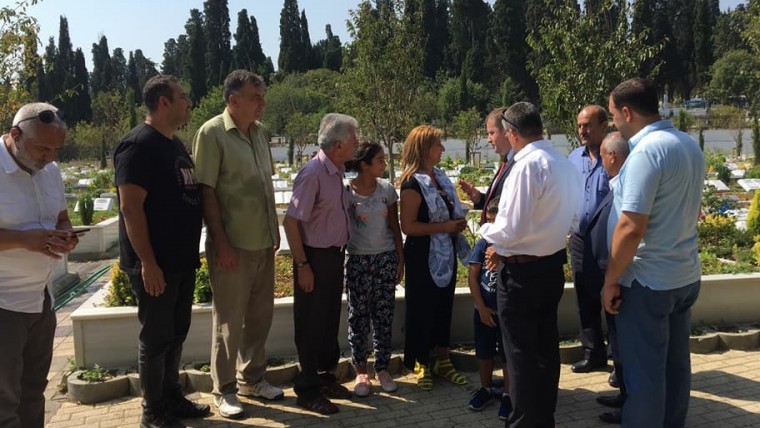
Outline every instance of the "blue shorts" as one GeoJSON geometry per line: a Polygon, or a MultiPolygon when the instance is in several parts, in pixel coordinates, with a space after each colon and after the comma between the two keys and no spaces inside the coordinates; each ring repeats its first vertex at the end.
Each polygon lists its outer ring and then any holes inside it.
{"type": "Polygon", "coordinates": [[[475,352],[477,359],[486,360],[494,359],[497,355],[502,362],[506,362],[505,352],[504,350],[501,331],[498,319],[496,319],[496,327],[491,327],[486,325],[481,322],[478,309],[474,309],[473,325],[474,325],[475,352]]]}

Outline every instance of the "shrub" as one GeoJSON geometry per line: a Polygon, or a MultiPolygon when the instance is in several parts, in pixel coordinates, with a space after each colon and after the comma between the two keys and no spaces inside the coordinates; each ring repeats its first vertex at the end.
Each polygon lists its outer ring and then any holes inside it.
{"type": "Polygon", "coordinates": [[[94,203],[93,199],[90,195],[86,194],[78,198],[79,212],[80,220],[83,225],[91,225],[92,223],[94,212],[94,203]]]}
{"type": "Polygon", "coordinates": [[[717,175],[719,180],[727,184],[730,182],[731,176],[731,172],[727,166],[723,164],[716,166],[717,175]]]}
{"type": "Polygon", "coordinates": [[[704,219],[698,223],[699,247],[713,253],[718,257],[728,257],[732,255],[733,251],[733,246],[738,233],[735,223],[735,220],[731,217],[720,215],[708,214],[704,219]]]}
{"type": "Polygon", "coordinates": [[[760,192],[755,191],[749,210],[747,217],[746,224],[748,232],[749,231],[754,235],[760,234],[760,192]]]}
{"type": "Polygon", "coordinates": [[[754,245],[752,247],[752,253],[755,265],[760,266],[760,235],[756,235],[754,239],[755,241],[754,245]]]}
{"type": "Polygon", "coordinates": [[[210,283],[207,260],[204,256],[201,260],[201,267],[196,271],[195,278],[194,299],[194,303],[203,303],[210,302],[212,293],[210,283]]]}
{"type": "Polygon", "coordinates": [[[106,307],[127,306],[137,306],[136,300],[131,288],[129,278],[126,273],[121,270],[117,261],[112,265],[111,274],[111,283],[108,294],[105,298],[106,307]]]}
{"type": "Polygon", "coordinates": [[[80,374],[78,375],[78,379],[92,383],[97,382],[103,382],[107,380],[112,377],[111,373],[97,364],[95,364],[93,368],[85,370],[80,374]]]}
{"type": "Polygon", "coordinates": [[[107,191],[111,189],[114,185],[114,171],[111,169],[105,169],[97,172],[92,178],[91,187],[98,190],[107,191]]]}

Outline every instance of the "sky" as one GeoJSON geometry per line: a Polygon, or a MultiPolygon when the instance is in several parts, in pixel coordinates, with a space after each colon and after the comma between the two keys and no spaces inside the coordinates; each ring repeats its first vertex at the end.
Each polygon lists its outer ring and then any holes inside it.
{"type": "MultiPolygon", "coordinates": [[[[42,0],[29,8],[28,13],[36,18],[40,27],[40,53],[44,52],[44,47],[52,35],[58,41],[59,19],[62,14],[68,19],[70,37],[74,48],[80,47],[84,51],[88,70],[92,71],[91,54],[92,44],[97,43],[103,34],[107,37],[110,51],[120,46],[128,57],[128,52],[141,49],[146,57],[157,63],[159,70],[163,57],[164,43],[170,38],[175,38],[184,33],[184,26],[193,7],[203,11],[203,0],[42,0]]],[[[283,0],[229,0],[230,24],[233,45],[238,12],[244,8],[257,19],[263,53],[271,58],[276,68],[279,49],[279,18],[283,0]]],[[[359,0],[298,0],[299,7],[306,12],[312,44],[325,38],[325,25],[330,24],[333,32],[344,43],[350,41],[345,23],[349,17],[348,11],[357,7],[359,0]]],[[[744,0],[720,0],[721,9],[734,8],[744,0]]],[[[13,6],[16,1],[0,0],[0,6],[13,6]]],[[[495,0],[487,0],[491,5],[495,0]]]]}

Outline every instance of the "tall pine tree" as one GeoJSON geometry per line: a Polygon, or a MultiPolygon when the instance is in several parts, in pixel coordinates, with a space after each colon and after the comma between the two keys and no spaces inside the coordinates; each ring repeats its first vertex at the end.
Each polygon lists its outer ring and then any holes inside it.
{"type": "Polygon", "coordinates": [[[93,69],[90,83],[93,94],[104,91],[107,91],[113,88],[113,73],[110,54],[109,52],[107,38],[103,34],[98,43],[92,45],[92,53],[93,69]]]}
{"type": "Polygon", "coordinates": [[[113,75],[114,88],[119,91],[120,94],[125,95],[127,88],[127,60],[124,55],[123,49],[120,47],[113,49],[111,60],[113,75]]]}
{"type": "Polygon", "coordinates": [[[496,0],[489,24],[487,43],[488,61],[488,68],[491,78],[490,87],[502,86],[503,92],[502,97],[510,104],[523,99],[538,103],[538,91],[536,83],[526,66],[530,49],[526,41],[527,33],[524,2],[520,0],[496,0]]]}
{"type": "Polygon", "coordinates": [[[90,121],[92,118],[92,111],[90,94],[89,89],[89,74],[85,63],[85,59],[81,48],[77,48],[74,54],[73,61],[73,69],[74,95],[71,97],[69,110],[67,112],[67,117],[73,124],[81,121],[90,121]]]}
{"type": "Polygon", "coordinates": [[[482,0],[454,0],[452,4],[451,17],[451,50],[455,67],[461,73],[466,73],[465,78],[474,82],[482,82],[486,76],[484,65],[485,55],[486,35],[488,26],[483,24],[488,22],[490,11],[489,5],[482,0]],[[469,58],[468,66],[464,67],[467,58],[469,58]]]}

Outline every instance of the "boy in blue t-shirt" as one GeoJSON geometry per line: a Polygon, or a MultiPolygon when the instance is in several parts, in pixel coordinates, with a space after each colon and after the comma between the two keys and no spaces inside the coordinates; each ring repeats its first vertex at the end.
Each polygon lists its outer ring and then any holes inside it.
{"type": "MultiPolygon", "coordinates": [[[[474,330],[476,358],[478,359],[481,388],[472,394],[467,408],[476,411],[480,411],[495,398],[501,397],[501,403],[498,414],[501,420],[506,420],[512,409],[511,399],[508,394],[509,388],[509,379],[506,367],[506,360],[498,318],[496,298],[497,286],[500,281],[500,269],[490,270],[485,268],[486,251],[491,245],[481,237],[475,245],[470,256],[468,284],[475,304],[474,317],[474,330]],[[492,376],[497,354],[503,364],[503,389],[492,385],[492,376]]],[[[499,198],[494,198],[486,208],[486,221],[492,224],[498,211],[499,198]]]]}

